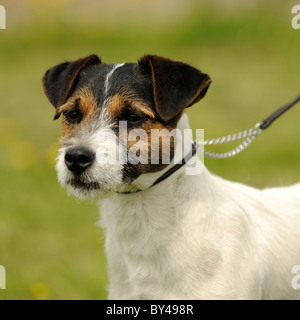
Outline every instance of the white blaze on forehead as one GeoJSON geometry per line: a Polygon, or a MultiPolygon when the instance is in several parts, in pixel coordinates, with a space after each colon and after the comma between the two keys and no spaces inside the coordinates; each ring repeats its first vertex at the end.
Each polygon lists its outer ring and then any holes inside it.
{"type": "Polygon", "coordinates": [[[119,64],[113,64],[111,69],[107,74],[105,79],[104,88],[104,99],[103,106],[101,109],[99,119],[100,117],[100,119],[104,117],[105,118],[110,117],[105,113],[106,109],[104,108],[109,100],[108,94],[109,88],[110,90],[111,81],[113,74],[115,71],[116,70],[124,65],[125,65],[125,63],[121,63],[119,64]]]}
{"type": "Polygon", "coordinates": [[[115,70],[123,66],[126,63],[122,63],[120,64],[115,64],[113,65],[111,70],[108,73],[105,80],[104,93],[106,98],[109,88],[110,90],[110,81],[114,72],[115,72],[115,70]]]}

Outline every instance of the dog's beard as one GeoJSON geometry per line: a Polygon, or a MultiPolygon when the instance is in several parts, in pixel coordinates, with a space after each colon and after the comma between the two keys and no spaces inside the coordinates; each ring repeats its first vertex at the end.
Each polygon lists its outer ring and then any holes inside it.
{"type": "Polygon", "coordinates": [[[97,186],[97,183],[91,183],[85,184],[76,182],[75,184],[73,181],[68,183],[65,186],[67,190],[68,195],[71,196],[75,196],[77,199],[82,200],[100,198],[102,198],[107,192],[97,186]]]}
{"type": "Polygon", "coordinates": [[[102,164],[95,161],[92,166],[82,173],[80,174],[75,174],[68,169],[64,160],[65,150],[63,147],[59,153],[57,160],[56,168],[58,179],[62,187],[66,188],[69,195],[72,195],[81,200],[88,199],[101,198],[108,193],[116,190],[119,186],[123,184],[123,165],[118,163],[112,164],[106,163],[102,164]]]}
{"type": "Polygon", "coordinates": [[[81,200],[85,199],[89,199],[100,198],[109,192],[115,190],[120,184],[120,180],[113,175],[109,175],[107,171],[101,173],[101,179],[96,179],[93,171],[95,170],[90,170],[91,177],[88,173],[86,173],[77,176],[70,172],[66,173],[62,171],[67,171],[67,169],[62,170],[58,169],[57,171],[58,179],[61,185],[66,188],[69,195],[72,195],[81,200]]]}

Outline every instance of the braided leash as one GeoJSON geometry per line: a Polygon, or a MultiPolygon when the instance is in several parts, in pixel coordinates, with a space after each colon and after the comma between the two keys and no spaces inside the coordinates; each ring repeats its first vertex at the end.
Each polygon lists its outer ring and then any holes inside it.
{"type": "Polygon", "coordinates": [[[214,138],[203,141],[199,141],[197,147],[199,151],[204,153],[205,156],[212,158],[218,159],[222,159],[229,158],[235,156],[243,151],[254,141],[256,137],[262,133],[262,129],[260,128],[261,122],[255,125],[254,127],[247,130],[230,135],[217,138],[214,138]],[[204,149],[203,146],[206,146],[229,143],[238,140],[245,139],[245,140],[232,150],[227,152],[222,153],[212,152],[204,149]]]}
{"type": "Polygon", "coordinates": [[[300,96],[299,96],[291,102],[277,110],[264,120],[258,123],[252,128],[231,135],[199,141],[197,143],[197,151],[203,152],[205,156],[212,158],[219,159],[223,159],[232,157],[240,153],[246,149],[255,139],[259,135],[266,129],[278,118],[298,102],[300,101],[300,96]],[[216,145],[219,144],[224,144],[238,140],[246,139],[236,147],[230,151],[222,153],[218,153],[209,151],[204,149],[204,146],[216,145]]]}

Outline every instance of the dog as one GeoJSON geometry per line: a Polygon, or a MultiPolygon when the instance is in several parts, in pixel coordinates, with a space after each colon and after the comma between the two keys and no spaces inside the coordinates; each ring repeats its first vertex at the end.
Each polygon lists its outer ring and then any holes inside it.
{"type": "Polygon", "coordinates": [[[47,97],[56,110],[54,119],[62,118],[62,136],[56,168],[59,182],[73,195],[81,199],[92,198],[101,199],[101,223],[106,235],[105,249],[108,261],[109,287],[108,299],[300,299],[300,292],[293,284],[298,283],[298,275],[292,272],[300,265],[300,184],[284,187],[259,190],[252,187],[222,179],[208,171],[199,157],[193,155],[174,171],[176,154],[188,155],[192,146],[184,142],[180,134],[190,127],[184,110],[193,105],[204,97],[211,83],[210,77],[190,65],[158,56],[146,55],[136,63],[104,64],[96,54],[74,61],[61,63],[48,70],[43,77],[43,87],[47,97]],[[201,174],[186,174],[186,168],[193,159],[194,165],[202,165],[201,174]],[[151,146],[154,128],[162,132],[155,147],[151,146]],[[169,153],[163,150],[167,134],[174,130],[177,135],[169,138],[169,153]],[[134,129],[141,129],[144,135],[129,137],[134,129]],[[170,159],[169,163],[162,158],[168,155],[170,159]],[[133,160],[126,157],[130,150],[133,160]],[[126,128],[120,131],[121,124],[126,124],[126,128]]]}

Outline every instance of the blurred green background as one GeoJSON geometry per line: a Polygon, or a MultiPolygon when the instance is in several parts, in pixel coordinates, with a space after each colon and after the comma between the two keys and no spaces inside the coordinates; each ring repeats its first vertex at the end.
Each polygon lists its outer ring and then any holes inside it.
{"type": "MultiPolygon", "coordinates": [[[[96,0],[30,0],[24,1],[10,0],[0,2],[6,8],[7,30],[0,30],[0,258],[0,264],[6,268],[7,280],[7,290],[0,290],[0,299],[105,299],[107,282],[106,262],[103,250],[104,239],[101,229],[94,225],[99,218],[97,203],[84,202],[79,203],[58,186],[54,165],[54,161],[60,133],[60,121],[53,122],[54,110],[43,94],[41,79],[44,72],[55,64],[95,53],[108,63],[121,62],[134,62],[146,53],[164,56],[189,63],[211,75],[213,82],[205,99],[187,111],[193,128],[205,128],[205,138],[221,136],[248,128],[300,94],[300,53],[300,30],[294,30],[291,25],[292,15],[291,10],[296,1],[215,0],[211,1],[179,0],[96,0]]],[[[237,157],[226,160],[204,160],[208,168],[222,177],[260,187],[290,184],[300,180],[299,162],[300,158],[300,104],[260,136],[249,149],[237,157]]]]}

